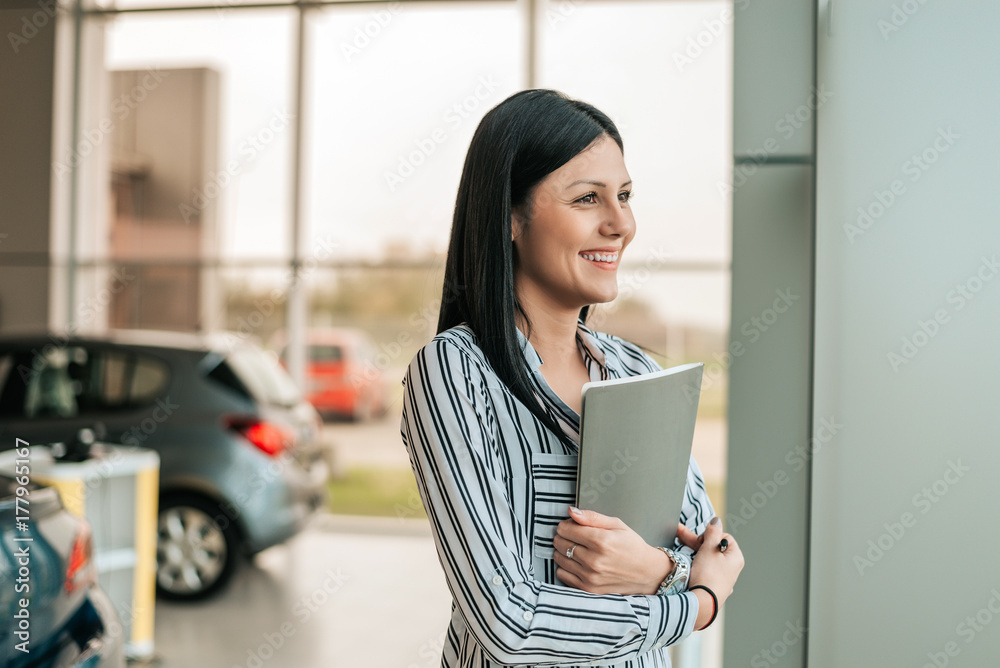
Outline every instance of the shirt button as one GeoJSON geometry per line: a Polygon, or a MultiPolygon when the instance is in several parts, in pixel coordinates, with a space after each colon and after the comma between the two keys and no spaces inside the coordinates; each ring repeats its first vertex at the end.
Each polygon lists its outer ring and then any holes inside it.
{"type": "Polygon", "coordinates": [[[494,575],[491,581],[493,585],[498,586],[502,584],[503,580],[501,576],[499,575],[494,575]]]}
{"type": "Polygon", "coordinates": [[[533,613],[529,610],[525,610],[523,614],[523,619],[526,621],[531,621],[533,617],[533,613]]]}

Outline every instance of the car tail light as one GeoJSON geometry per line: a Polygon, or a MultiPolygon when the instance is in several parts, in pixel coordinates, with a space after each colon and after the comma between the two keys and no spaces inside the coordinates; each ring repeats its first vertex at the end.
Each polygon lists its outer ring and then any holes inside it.
{"type": "Polygon", "coordinates": [[[94,575],[91,565],[92,553],[92,542],[90,528],[88,522],[83,522],[79,531],[75,538],[71,551],[66,572],[65,588],[68,593],[93,583],[94,575]]]}
{"type": "Polygon", "coordinates": [[[294,437],[288,430],[272,422],[263,421],[258,418],[247,416],[231,416],[225,419],[227,426],[240,434],[267,455],[274,457],[293,447],[294,443],[294,437]]]}

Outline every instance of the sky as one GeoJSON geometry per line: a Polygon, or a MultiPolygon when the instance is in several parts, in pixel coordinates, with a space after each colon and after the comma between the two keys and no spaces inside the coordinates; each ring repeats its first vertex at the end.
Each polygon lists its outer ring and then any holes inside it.
{"type": "MultiPolygon", "coordinates": [[[[523,13],[517,2],[353,5],[312,13],[307,25],[304,193],[304,252],[333,246],[334,257],[377,259],[387,242],[406,242],[419,253],[446,250],[451,214],[465,153],[478,120],[493,106],[525,86],[523,13]]],[[[659,258],[729,262],[731,199],[719,191],[731,165],[731,25],[725,22],[727,2],[565,2],[540,2],[537,87],[555,88],[603,109],[618,125],[624,139],[626,164],[634,181],[633,208],[638,226],[632,257],[639,266],[659,258]]],[[[220,166],[233,165],[233,176],[217,195],[221,210],[219,253],[223,258],[280,258],[289,253],[291,122],[295,15],[287,10],[242,10],[235,7],[217,10],[120,15],[107,24],[106,61],[109,69],[212,67],[221,72],[222,102],[220,166]]],[[[723,327],[728,323],[728,273],[648,280],[641,288],[662,315],[703,326],[723,327]],[[685,289],[663,294],[668,285],[685,285],[685,289]]],[[[119,0],[120,7],[146,0],[119,0]]]]}

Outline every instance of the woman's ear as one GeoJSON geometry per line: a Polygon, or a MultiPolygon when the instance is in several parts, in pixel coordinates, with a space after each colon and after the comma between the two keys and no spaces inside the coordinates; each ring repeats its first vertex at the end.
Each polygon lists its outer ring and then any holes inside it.
{"type": "Polygon", "coordinates": [[[520,213],[516,211],[513,211],[511,217],[511,241],[514,242],[523,232],[524,221],[520,213]]]}

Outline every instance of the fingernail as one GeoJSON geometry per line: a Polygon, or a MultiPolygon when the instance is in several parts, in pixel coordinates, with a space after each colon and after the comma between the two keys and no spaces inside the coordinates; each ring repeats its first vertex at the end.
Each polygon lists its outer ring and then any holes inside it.
{"type": "Polygon", "coordinates": [[[720,521],[718,516],[714,517],[713,518],[710,522],[711,525],[715,525],[719,524],[720,521]]]}
{"type": "Polygon", "coordinates": [[[576,515],[581,515],[582,511],[578,508],[570,505],[569,510],[570,512],[576,515]]]}

